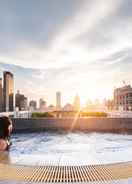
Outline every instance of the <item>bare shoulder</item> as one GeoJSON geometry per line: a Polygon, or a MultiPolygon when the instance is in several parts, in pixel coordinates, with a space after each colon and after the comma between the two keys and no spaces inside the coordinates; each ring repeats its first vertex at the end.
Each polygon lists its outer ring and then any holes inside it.
{"type": "Polygon", "coordinates": [[[0,151],[6,150],[7,146],[7,144],[5,140],[4,139],[0,139],[0,151]]]}

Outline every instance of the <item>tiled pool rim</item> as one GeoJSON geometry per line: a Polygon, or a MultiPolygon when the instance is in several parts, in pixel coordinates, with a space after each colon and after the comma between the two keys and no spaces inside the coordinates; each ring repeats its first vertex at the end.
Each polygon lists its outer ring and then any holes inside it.
{"type": "Polygon", "coordinates": [[[106,182],[119,180],[132,178],[132,162],[120,163],[116,164],[98,165],[78,166],[26,166],[14,165],[6,163],[6,165],[3,160],[3,164],[1,161],[0,166],[0,181],[8,181],[13,182],[11,181],[22,182],[51,183],[80,183],[97,182],[101,183],[106,182]]]}

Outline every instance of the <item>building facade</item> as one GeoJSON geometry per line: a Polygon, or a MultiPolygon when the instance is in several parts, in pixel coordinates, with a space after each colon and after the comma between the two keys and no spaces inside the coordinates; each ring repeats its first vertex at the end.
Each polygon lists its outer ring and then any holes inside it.
{"type": "Polygon", "coordinates": [[[0,77],[0,112],[4,111],[3,110],[3,92],[2,83],[2,79],[0,77]]]}
{"type": "Polygon", "coordinates": [[[60,92],[56,92],[56,110],[61,110],[61,93],[60,92]]]}
{"type": "Polygon", "coordinates": [[[6,70],[3,74],[3,80],[4,78],[3,85],[3,111],[7,112],[9,111],[13,111],[14,109],[14,83],[13,74],[11,72],[7,71],[6,70]]]}
{"type": "Polygon", "coordinates": [[[132,110],[132,87],[129,85],[119,88],[115,89],[114,92],[114,106],[115,110],[123,110],[125,111],[132,110]]]}
{"type": "Polygon", "coordinates": [[[25,97],[22,93],[21,95],[19,91],[18,90],[15,96],[15,107],[19,109],[18,110],[22,111],[27,110],[28,106],[27,108],[28,105],[27,104],[27,97],[25,97]]]}

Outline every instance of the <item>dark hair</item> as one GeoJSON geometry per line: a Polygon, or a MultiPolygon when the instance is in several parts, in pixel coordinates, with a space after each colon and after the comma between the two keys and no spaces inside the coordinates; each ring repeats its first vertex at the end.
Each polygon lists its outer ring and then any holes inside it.
{"type": "Polygon", "coordinates": [[[8,138],[9,137],[9,133],[8,129],[9,125],[13,124],[12,123],[10,119],[8,117],[4,116],[5,117],[0,117],[0,138],[3,139],[8,138]]]}

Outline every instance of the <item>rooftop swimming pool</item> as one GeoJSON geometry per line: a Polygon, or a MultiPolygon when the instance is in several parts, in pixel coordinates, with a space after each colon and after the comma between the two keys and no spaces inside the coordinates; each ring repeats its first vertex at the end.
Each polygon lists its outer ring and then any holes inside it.
{"type": "Polygon", "coordinates": [[[25,165],[61,165],[59,166],[66,165],[74,166],[83,165],[88,165],[105,164],[122,162],[131,161],[132,159],[132,135],[126,135],[106,133],[102,133],[72,132],[42,132],[40,133],[16,134],[12,135],[11,139],[12,143],[9,153],[9,158],[10,162],[14,164],[25,165]]]}

